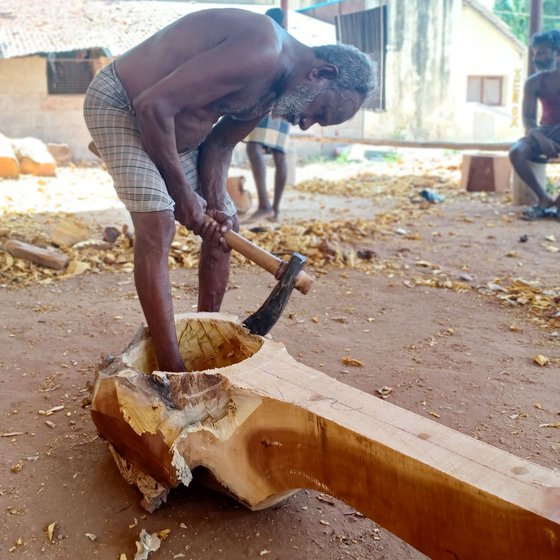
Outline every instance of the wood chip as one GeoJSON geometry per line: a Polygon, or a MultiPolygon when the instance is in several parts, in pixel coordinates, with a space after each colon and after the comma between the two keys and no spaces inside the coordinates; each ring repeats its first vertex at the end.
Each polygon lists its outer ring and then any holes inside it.
{"type": "Polygon", "coordinates": [[[64,405],[60,405],[53,407],[45,411],[43,410],[39,410],[38,413],[40,415],[49,416],[53,414],[53,413],[64,409],[64,405]]]}
{"type": "Polygon", "coordinates": [[[54,523],[49,524],[47,528],[47,536],[50,542],[53,542],[54,533],[57,526],[57,522],[52,522],[54,523]]]}
{"type": "Polygon", "coordinates": [[[363,367],[364,365],[362,361],[358,359],[352,358],[349,356],[344,356],[342,359],[343,364],[348,366],[363,367]]]}
{"type": "Polygon", "coordinates": [[[550,358],[541,354],[533,356],[533,362],[537,364],[542,367],[549,365],[550,361],[550,358]]]}
{"type": "Polygon", "coordinates": [[[328,498],[321,494],[320,494],[315,497],[319,500],[330,505],[335,505],[335,503],[332,499],[328,498]]]}

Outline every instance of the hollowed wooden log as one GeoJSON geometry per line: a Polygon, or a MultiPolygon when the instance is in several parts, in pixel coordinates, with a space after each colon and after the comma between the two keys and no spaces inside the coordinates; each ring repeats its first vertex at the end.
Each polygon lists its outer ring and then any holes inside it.
{"type": "Polygon", "coordinates": [[[190,314],[176,317],[182,355],[191,372],[175,374],[155,371],[155,356],[147,332],[141,331],[124,353],[100,370],[93,393],[92,416],[100,434],[109,441],[122,474],[143,491],[147,509],[158,507],[172,487],[190,483],[192,470],[200,465],[208,469],[226,491],[248,507],[256,510],[274,504],[298,488],[310,488],[338,497],[433,559],[551,560],[560,558],[560,474],[502,451],[343,384],[292,359],[281,344],[250,334],[231,317],[215,314],[190,314]]]}

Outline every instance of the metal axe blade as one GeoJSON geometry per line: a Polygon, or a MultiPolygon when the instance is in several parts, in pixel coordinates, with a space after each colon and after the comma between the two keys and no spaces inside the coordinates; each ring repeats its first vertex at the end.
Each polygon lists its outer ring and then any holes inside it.
{"type": "Polygon", "coordinates": [[[278,283],[272,291],[267,299],[257,311],[244,320],[242,324],[253,334],[263,336],[269,333],[279,319],[288,302],[290,295],[294,288],[299,274],[302,270],[307,260],[306,257],[297,252],[292,254],[290,261],[286,264],[278,283]]]}

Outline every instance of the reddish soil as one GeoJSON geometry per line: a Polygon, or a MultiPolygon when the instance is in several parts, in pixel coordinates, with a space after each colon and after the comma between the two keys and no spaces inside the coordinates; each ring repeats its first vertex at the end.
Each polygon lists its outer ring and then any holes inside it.
{"type": "MultiPolygon", "coordinates": [[[[551,469],[560,465],[560,430],[538,426],[560,421],[560,328],[554,315],[558,312],[558,259],[553,236],[560,240],[560,223],[549,221],[524,223],[503,197],[455,197],[393,227],[397,233],[366,242],[379,266],[368,271],[323,266],[314,290],[306,296],[296,293],[272,334],[299,361],[377,397],[381,387],[391,387],[389,402],[551,469]],[[544,310],[517,298],[500,299],[496,278],[505,286],[518,277],[535,282],[550,305],[544,310]],[[424,285],[442,276],[454,283],[462,277],[470,289],[424,285]],[[365,367],[347,367],[340,359],[347,354],[362,361],[365,367]],[[537,354],[548,357],[548,365],[540,366],[533,359],[537,354]],[[416,236],[401,235],[405,229],[416,236]]],[[[216,557],[231,560],[265,557],[276,560],[316,558],[328,559],[417,560],[425,557],[339,500],[303,490],[272,509],[252,513],[230,499],[196,483],[171,493],[168,503],[152,514],[142,511],[139,492],[123,481],[103,440],[98,438],[83,400],[101,354],[121,352],[143,320],[130,274],[104,272],[16,289],[3,289],[0,347],[0,501],[0,558],[69,560],[78,557],[114,560],[123,552],[132,560],[140,530],[171,531],[159,550],[149,556],[150,560],[180,558],[199,560],[216,557]],[[58,522],[52,543],[46,536],[47,525],[58,522]],[[47,416],[43,412],[61,405],[65,407],[47,416]]],[[[243,316],[261,304],[274,283],[268,275],[254,268],[235,267],[222,310],[243,316]]],[[[172,271],[177,312],[191,311],[196,301],[197,274],[193,269],[172,271]]]]}

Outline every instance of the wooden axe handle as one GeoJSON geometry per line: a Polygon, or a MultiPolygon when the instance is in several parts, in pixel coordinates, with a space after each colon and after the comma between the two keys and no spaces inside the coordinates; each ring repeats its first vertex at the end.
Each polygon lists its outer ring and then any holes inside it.
{"type": "MultiPolygon", "coordinates": [[[[281,259],[273,255],[235,232],[230,230],[224,236],[229,246],[240,253],[253,262],[274,275],[277,280],[281,277],[283,270],[287,263],[281,259]]],[[[301,270],[296,279],[295,286],[301,293],[307,294],[314,282],[314,278],[301,270]]],[[[93,141],[88,144],[88,149],[98,157],[101,157],[96,145],[93,141]]],[[[209,216],[205,216],[205,221],[212,220],[209,216]]]]}
{"type": "MultiPolygon", "coordinates": [[[[274,275],[277,280],[281,277],[283,270],[287,263],[283,260],[260,247],[234,231],[230,230],[223,235],[229,246],[260,267],[274,275]]],[[[294,287],[304,294],[308,293],[314,282],[314,278],[302,270],[298,273],[294,287]]],[[[206,221],[213,219],[207,216],[205,218],[206,221]]]]}

